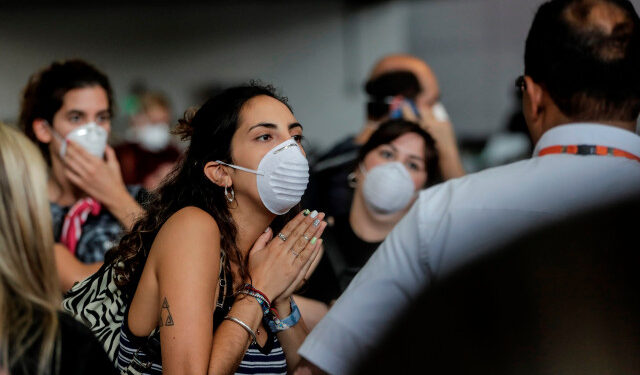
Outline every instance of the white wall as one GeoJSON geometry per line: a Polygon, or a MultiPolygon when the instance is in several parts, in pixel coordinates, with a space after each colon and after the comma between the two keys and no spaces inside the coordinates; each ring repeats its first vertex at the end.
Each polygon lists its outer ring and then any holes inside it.
{"type": "Polygon", "coordinates": [[[19,105],[19,93],[31,73],[55,59],[80,56],[93,62],[110,75],[118,99],[123,99],[133,81],[142,79],[152,88],[163,90],[169,94],[178,115],[189,106],[195,104],[194,90],[215,83],[235,83],[257,78],[275,85],[288,97],[311,143],[323,148],[360,128],[364,117],[362,85],[374,60],[388,53],[409,51],[427,60],[439,76],[445,104],[461,137],[484,136],[500,128],[514,104],[510,94],[514,78],[523,71],[524,39],[540,0],[432,0],[390,2],[353,11],[346,8],[341,1],[306,1],[293,2],[238,1],[231,4],[153,6],[149,5],[83,6],[68,7],[51,6],[0,8],[0,119],[15,120],[19,105]]]}
{"type": "MultiPolygon", "coordinates": [[[[539,0],[435,0],[433,1],[412,3],[408,21],[411,52],[424,59],[431,65],[439,78],[444,102],[450,113],[460,136],[474,138],[483,137],[504,127],[508,116],[517,106],[512,94],[515,80],[524,71],[524,49],[526,37],[537,8],[543,1],[539,0]]],[[[640,9],[640,0],[632,0],[636,10],[640,9]]]]}
{"type": "Polygon", "coordinates": [[[19,106],[19,93],[31,73],[55,59],[82,57],[94,63],[108,74],[119,99],[123,99],[133,81],[142,79],[152,88],[160,89],[169,94],[178,115],[194,102],[194,90],[215,83],[231,84],[258,78],[279,88],[289,98],[297,117],[305,127],[305,134],[312,143],[324,148],[349,133],[357,131],[363,120],[363,98],[360,87],[373,60],[386,53],[405,51],[408,46],[403,8],[391,3],[355,13],[346,10],[340,2],[307,2],[286,3],[244,2],[225,5],[93,7],[71,8],[42,7],[34,10],[22,8],[0,11],[0,119],[15,120],[19,106]]]}

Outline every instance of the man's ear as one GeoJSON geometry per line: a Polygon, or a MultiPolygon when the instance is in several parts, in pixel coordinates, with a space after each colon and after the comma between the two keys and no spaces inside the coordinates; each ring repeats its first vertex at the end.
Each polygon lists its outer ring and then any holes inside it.
{"type": "Polygon", "coordinates": [[[525,94],[527,95],[530,105],[532,120],[537,120],[539,116],[540,116],[544,109],[544,105],[543,101],[544,91],[543,87],[535,82],[531,77],[525,75],[525,94]]]}
{"type": "Polygon", "coordinates": [[[545,111],[545,90],[541,85],[537,83],[529,76],[524,76],[525,82],[523,101],[523,111],[532,140],[533,140],[535,144],[542,134],[545,111]]]}
{"type": "Polygon", "coordinates": [[[53,138],[52,130],[50,126],[46,120],[38,118],[32,122],[32,126],[35,136],[39,142],[47,144],[51,142],[53,138]]]}
{"type": "Polygon", "coordinates": [[[229,167],[227,167],[217,162],[211,161],[205,164],[204,169],[204,173],[207,178],[212,182],[217,185],[221,187],[227,187],[232,186],[233,183],[231,177],[228,172],[229,167]]]}

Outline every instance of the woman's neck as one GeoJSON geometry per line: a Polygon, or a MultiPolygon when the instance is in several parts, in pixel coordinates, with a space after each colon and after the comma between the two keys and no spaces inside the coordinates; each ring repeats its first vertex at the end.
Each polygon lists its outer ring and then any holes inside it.
{"type": "Polygon", "coordinates": [[[236,244],[241,253],[246,256],[260,235],[264,233],[266,229],[274,219],[275,215],[269,212],[260,204],[260,206],[251,204],[250,200],[246,200],[241,197],[236,196],[236,199],[240,199],[242,203],[235,202],[231,203],[231,207],[230,211],[237,228],[236,244]]]}
{"type": "Polygon", "coordinates": [[[393,228],[401,219],[405,214],[408,208],[396,213],[384,215],[373,213],[367,208],[360,188],[355,190],[353,200],[349,216],[349,222],[354,233],[362,240],[368,242],[379,242],[383,241],[393,228]]]}
{"type": "Polygon", "coordinates": [[[75,203],[84,194],[73,185],[65,175],[65,168],[61,160],[55,156],[51,154],[51,172],[47,186],[49,200],[61,206],[69,206],[75,203]]]}

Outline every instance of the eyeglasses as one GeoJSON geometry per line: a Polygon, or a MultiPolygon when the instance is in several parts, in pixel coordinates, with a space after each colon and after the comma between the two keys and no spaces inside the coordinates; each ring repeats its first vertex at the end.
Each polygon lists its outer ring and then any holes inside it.
{"type": "Polygon", "coordinates": [[[521,92],[524,92],[526,89],[526,82],[524,76],[525,75],[521,75],[516,79],[515,84],[516,88],[520,89],[521,92]]]}

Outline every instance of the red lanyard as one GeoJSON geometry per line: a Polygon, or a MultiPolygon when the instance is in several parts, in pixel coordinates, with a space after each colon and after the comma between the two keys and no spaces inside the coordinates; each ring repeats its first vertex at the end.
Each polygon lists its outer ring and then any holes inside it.
{"type": "Polygon", "coordinates": [[[543,156],[553,154],[563,154],[561,153],[580,155],[589,155],[606,156],[623,157],[640,162],[640,157],[626,151],[619,149],[605,146],[595,145],[556,145],[554,146],[546,147],[539,152],[538,156],[543,156]]]}

